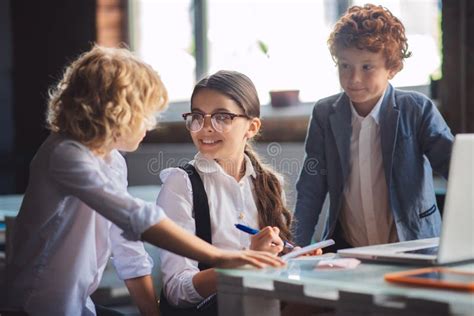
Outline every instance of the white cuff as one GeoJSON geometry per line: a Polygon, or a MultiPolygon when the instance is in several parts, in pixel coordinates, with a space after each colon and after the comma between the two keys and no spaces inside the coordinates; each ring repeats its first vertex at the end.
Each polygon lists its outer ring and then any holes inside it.
{"type": "Polygon", "coordinates": [[[133,256],[121,257],[112,257],[112,262],[115,268],[120,279],[123,280],[139,277],[151,274],[153,266],[153,261],[151,257],[146,252],[145,254],[133,256]]]}
{"type": "Polygon", "coordinates": [[[166,283],[164,288],[166,296],[170,304],[174,306],[185,307],[189,307],[194,306],[200,302],[204,299],[196,290],[192,282],[193,277],[197,273],[194,271],[186,271],[178,275],[174,275],[171,280],[166,283]]]}
{"type": "Polygon", "coordinates": [[[204,299],[197,291],[194,286],[192,281],[194,274],[190,277],[188,277],[183,280],[183,288],[188,297],[189,303],[196,304],[200,302],[204,299]]]}

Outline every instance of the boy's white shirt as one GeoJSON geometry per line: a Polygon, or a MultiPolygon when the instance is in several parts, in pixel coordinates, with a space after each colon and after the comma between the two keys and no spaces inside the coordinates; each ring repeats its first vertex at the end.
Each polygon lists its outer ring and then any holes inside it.
{"type": "MultiPolygon", "coordinates": [[[[235,224],[239,223],[258,229],[258,215],[257,208],[254,198],[252,178],[256,176],[255,171],[249,158],[245,154],[245,174],[239,182],[227,174],[217,162],[207,159],[198,153],[190,164],[194,165],[201,178],[208,197],[213,245],[219,248],[230,250],[248,249],[250,245],[250,235],[235,228],[235,224]]],[[[169,168],[162,171],[160,175],[163,184],[157,199],[157,203],[173,221],[195,235],[195,222],[192,210],[193,200],[191,183],[185,171],[179,168],[169,168]]],[[[161,268],[163,275],[164,291],[169,302],[176,306],[190,306],[198,303],[203,299],[193,286],[192,278],[199,271],[197,262],[160,249],[161,268]]]]}
{"type": "Polygon", "coordinates": [[[153,264],[151,257],[146,253],[142,242],[138,240],[142,232],[166,217],[163,211],[155,205],[134,198],[127,193],[127,176],[125,160],[117,150],[112,151],[108,157],[107,162],[93,154],[88,148],[77,142],[59,135],[52,134],[41,147],[32,162],[30,180],[15,227],[13,262],[9,267],[9,303],[26,310],[30,315],[95,315],[95,307],[89,296],[97,289],[112,251],[112,261],[121,279],[128,279],[150,274],[153,264]],[[117,227],[111,221],[123,227],[117,227]]]}
{"type": "Polygon", "coordinates": [[[343,235],[346,241],[354,247],[393,242],[398,240],[396,228],[389,205],[387,186],[383,166],[379,121],[380,109],[386,90],[366,118],[359,115],[351,102],[352,122],[352,132],[350,148],[350,166],[351,170],[345,187],[340,219],[343,235]]]}

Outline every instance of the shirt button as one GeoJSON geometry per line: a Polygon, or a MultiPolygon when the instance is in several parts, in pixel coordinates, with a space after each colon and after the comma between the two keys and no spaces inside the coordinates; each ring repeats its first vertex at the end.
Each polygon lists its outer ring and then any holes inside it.
{"type": "Polygon", "coordinates": [[[238,217],[240,220],[244,219],[244,213],[241,212],[238,217]]]}

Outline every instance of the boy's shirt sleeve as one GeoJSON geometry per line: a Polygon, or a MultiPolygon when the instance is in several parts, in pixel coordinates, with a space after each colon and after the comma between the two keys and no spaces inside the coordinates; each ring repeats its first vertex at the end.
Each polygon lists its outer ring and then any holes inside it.
{"type": "Polygon", "coordinates": [[[139,241],[132,241],[128,240],[123,237],[123,232],[120,228],[113,224],[110,226],[110,238],[112,250],[112,262],[121,280],[124,280],[149,275],[151,274],[154,262],[150,256],[145,250],[143,242],[139,241]]]}
{"type": "MultiPolygon", "coordinates": [[[[120,279],[125,280],[150,275],[154,264],[153,260],[145,249],[143,242],[139,241],[132,241],[128,240],[123,237],[123,230],[111,223],[109,234],[112,251],[112,262],[120,279]]],[[[116,155],[113,164],[114,169],[117,171],[117,182],[125,191],[128,185],[126,164],[123,158],[119,153],[115,153],[116,155]]]]}
{"type": "Polygon", "coordinates": [[[316,103],[310,122],[305,143],[305,156],[303,166],[298,180],[296,185],[297,191],[297,200],[295,210],[296,229],[295,238],[297,244],[304,246],[310,243],[328,190],[326,178],[326,158],[324,150],[325,146],[324,144],[325,140],[324,131],[318,120],[316,109],[319,106],[316,103]]]}
{"type": "Polygon", "coordinates": [[[133,197],[119,184],[104,172],[97,160],[88,149],[74,141],[63,141],[54,148],[51,154],[49,164],[49,175],[52,181],[64,194],[74,196],[122,229],[124,233],[124,237],[130,240],[139,240],[143,232],[166,217],[164,211],[155,205],[133,197]]]}
{"type": "Polygon", "coordinates": [[[429,160],[434,171],[446,178],[448,177],[449,165],[454,137],[445,121],[436,107],[430,100],[426,100],[421,118],[418,137],[422,147],[423,152],[429,160]]]}
{"type": "MultiPolygon", "coordinates": [[[[161,268],[163,279],[163,290],[170,304],[177,306],[191,306],[196,304],[204,299],[196,290],[192,282],[194,275],[199,272],[198,262],[175,254],[160,248],[160,254],[161,268]]],[[[160,176],[163,183],[157,198],[157,205],[166,210],[167,216],[180,226],[195,235],[195,221],[193,216],[192,189],[190,181],[188,176],[184,170],[177,168],[171,168],[163,171],[160,176]]]]}

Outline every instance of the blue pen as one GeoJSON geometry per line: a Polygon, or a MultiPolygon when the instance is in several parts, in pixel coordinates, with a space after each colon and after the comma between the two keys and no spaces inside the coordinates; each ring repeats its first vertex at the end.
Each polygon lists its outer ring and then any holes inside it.
{"type": "MultiPolygon", "coordinates": [[[[240,230],[252,235],[254,235],[258,233],[260,231],[242,224],[235,224],[235,227],[240,230]]],[[[288,241],[284,241],[284,246],[288,248],[293,249],[295,246],[289,242],[288,241]]]]}

